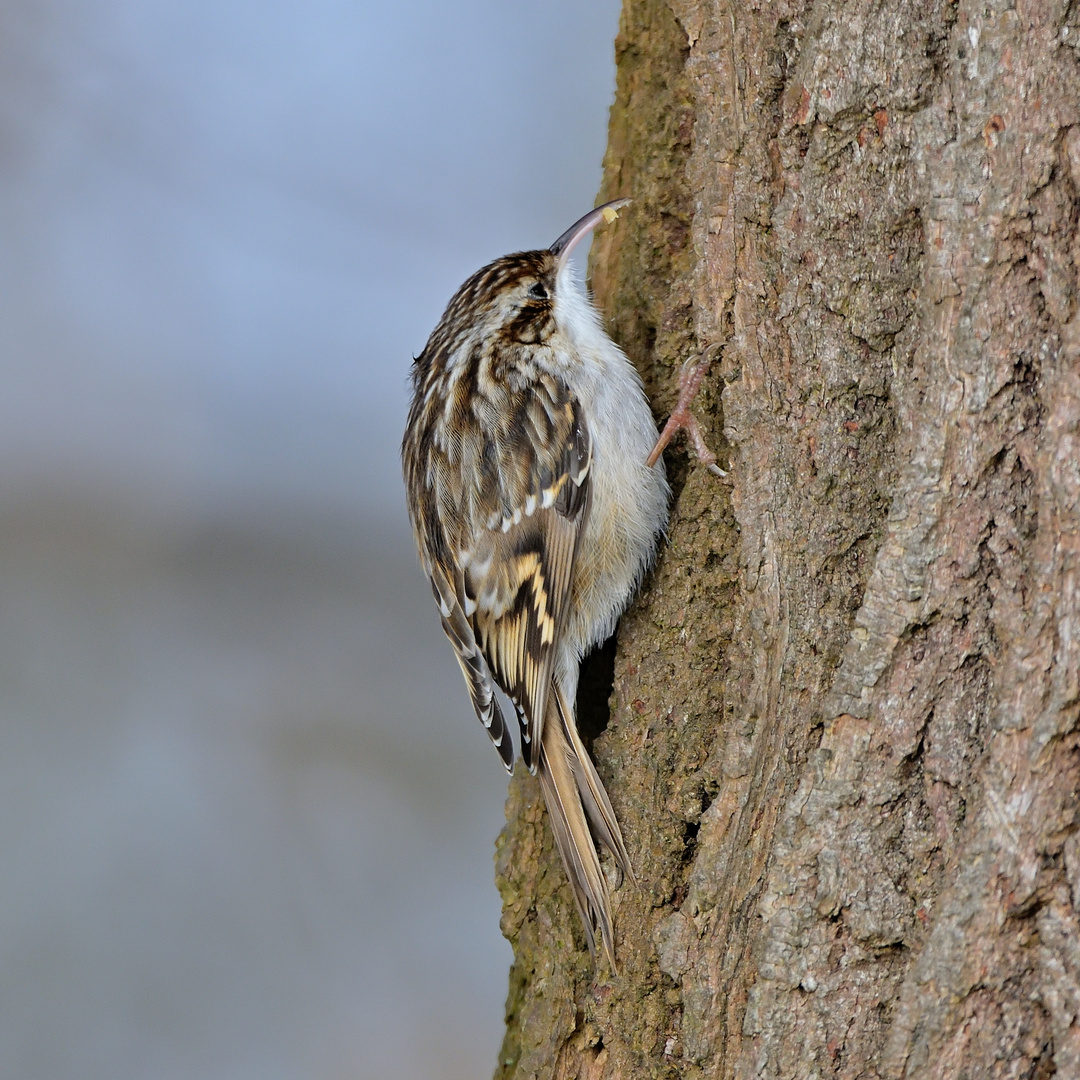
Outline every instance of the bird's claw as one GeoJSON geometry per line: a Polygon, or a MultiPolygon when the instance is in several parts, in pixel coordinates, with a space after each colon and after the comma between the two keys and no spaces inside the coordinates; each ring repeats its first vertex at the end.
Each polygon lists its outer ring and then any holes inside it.
{"type": "Polygon", "coordinates": [[[707,347],[699,356],[691,357],[682,366],[679,377],[680,396],[646,462],[647,467],[654,466],[671,440],[678,431],[684,431],[699,461],[711,472],[719,478],[727,477],[727,472],[718,466],[716,457],[707,446],[698,421],[691,409],[691,405],[710,366],[718,346],[714,344],[707,347]]]}

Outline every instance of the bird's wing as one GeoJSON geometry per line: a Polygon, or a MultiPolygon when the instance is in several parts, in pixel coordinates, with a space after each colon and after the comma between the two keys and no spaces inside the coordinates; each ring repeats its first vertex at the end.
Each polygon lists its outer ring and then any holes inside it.
{"type": "Polygon", "coordinates": [[[495,452],[502,461],[498,520],[492,514],[475,536],[463,569],[463,583],[478,641],[497,681],[514,703],[520,722],[522,759],[531,771],[535,771],[552,672],[565,619],[577,546],[588,508],[591,440],[580,404],[560,382],[538,382],[524,400],[506,438],[495,441],[495,452]]]}
{"type": "Polygon", "coordinates": [[[442,627],[454,648],[476,715],[482,722],[508,771],[514,767],[514,747],[494,691],[492,675],[476,637],[472,615],[474,611],[466,597],[462,564],[462,538],[475,530],[476,497],[481,485],[475,480],[478,458],[467,394],[459,392],[452,419],[448,421],[440,394],[415,394],[402,450],[409,513],[418,545],[421,563],[427,574],[442,617],[442,627]]]}
{"type": "Polygon", "coordinates": [[[513,753],[491,685],[492,676],[514,703],[521,727],[523,761],[534,771],[552,670],[566,611],[577,545],[588,508],[592,445],[581,405],[560,379],[534,370],[530,378],[456,380],[440,424],[421,453],[406,453],[406,469],[415,469],[415,486],[424,495],[412,509],[423,561],[477,711],[509,769],[513,753]]]}
{"type": "Polygon", "coordinates": [[[489,387],[489,395],[473,396],[479,459],[472,499],[467,497],[459,519],[465,523],[457,550],[457,595],[494,678],[514,703],[520,721],[522,759],[534,772],[553,666],[566,612],[577,545],[587,511],[592,447],[582,408],[560,379],[539,376],[515,387],[489,387]]]}

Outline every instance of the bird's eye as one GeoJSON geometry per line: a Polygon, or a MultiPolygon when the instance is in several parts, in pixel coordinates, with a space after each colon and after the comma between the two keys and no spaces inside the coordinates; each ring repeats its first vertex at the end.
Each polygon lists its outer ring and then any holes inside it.
{"type": "Polygon", "coordinates": [[[529,298],[537,300],[544,300],[548,299],[548,291],[542,282],[537,281],[529,288],[528,293],[529,298]]]}

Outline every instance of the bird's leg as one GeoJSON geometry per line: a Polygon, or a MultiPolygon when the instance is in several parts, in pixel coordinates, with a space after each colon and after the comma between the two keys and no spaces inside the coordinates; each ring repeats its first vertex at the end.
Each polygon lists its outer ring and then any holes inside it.
{"type": "Polygon", "coordinates": [[[707,446],[697,419],[691,410],[691,405],[712,362],[713,347],[709,347],[698,357],[692,357],[683,364],[679,377],[680,394],[676,405],[646,461],[648,467],[654,466],[675,434],[680,430],[685,432],[699,461],[711,472],[722,478],[728,474],[716,464],[716,457],[707,446]]]}

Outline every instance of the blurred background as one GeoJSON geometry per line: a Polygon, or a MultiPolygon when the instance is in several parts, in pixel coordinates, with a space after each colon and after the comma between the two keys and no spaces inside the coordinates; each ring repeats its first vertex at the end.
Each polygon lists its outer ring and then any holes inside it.
{"type": "Polygon", "coordinates": [[[548,243],[595,202],[612,88],[618,0],[514,5],[496,0],[268,3],[243,0],[0,0],[0,1075],[13,1080],[252,1078],[460,1078],[490,1075],[498,1053],[510,950],[499,934],[492,862],[507,778],[471,710],[408,536],[398,464],[408,368],[459,282],[495,255],[548,243]]]}

